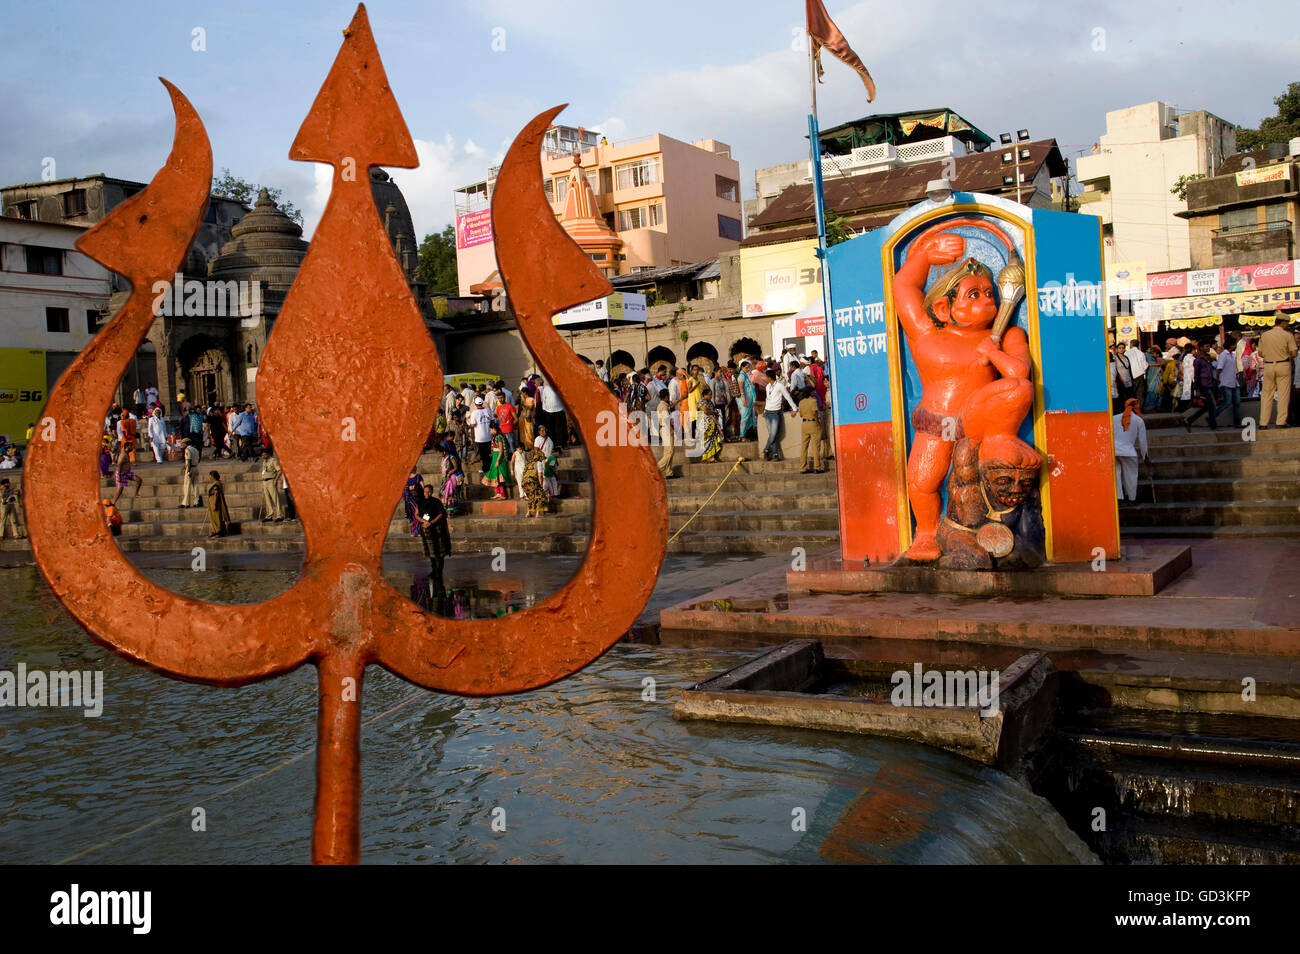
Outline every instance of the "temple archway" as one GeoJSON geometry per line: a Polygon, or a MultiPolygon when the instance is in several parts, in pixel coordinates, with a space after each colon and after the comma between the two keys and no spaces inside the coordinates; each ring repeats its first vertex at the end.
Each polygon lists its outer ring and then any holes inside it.
{"type": "Polygon", "coordinates": [[[718,363],[718,353],[716,348],[711,344],[705,341],[699,341],[690,347],[687,353],[687,365],[699,365],[705,373],[711,376],[718,363]]]}
{"type": "Polygon", "coordinates": [[[661,370],[670,370],[678,365],[675,353],[666,347],[658,346],[650,350],[647,356],[647,365],[653,374],[661,370]]]}
{"type": "Polygon", "coordinates": [[[187,394],[193,402],[203,404],[218,402],[229,405],[235,398],[231,368],[233,362],[223,346],[211,335],[199,334],[187,339],[178,350],[179,375],[187,394]]]}
{"type": "Polygon", "coordinates": [[[756,341],[749,337],[742,337],[733,342],[729,350],[730,359],[738,363],[747,358],[752,361],[756,361],[761,358],[764,352],[756,341]]]}
{"type": "Polygon", "coordinates": [[[609,360],[611,381],[621,373],[631,373],[636,370],[635,357],[625,350],[616,350],[611,355],[609,360]]]}

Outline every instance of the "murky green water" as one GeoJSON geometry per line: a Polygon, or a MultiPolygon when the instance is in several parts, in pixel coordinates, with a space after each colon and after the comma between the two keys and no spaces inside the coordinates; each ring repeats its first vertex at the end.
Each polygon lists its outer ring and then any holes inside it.
{"type": "MultiPolygon", "coordinates": [[[[368,671],[364,694],[363,855],[367,862],[797,862],[809,861],[1069,863],[1089,856],[1048,804],[1000,773],[926,747],[823,732],[676,722],[670,712],[680,690],[748,655],[622,644],[578,675],[544,690],[497,699],[464,699],[429,693],[374,667],[368,671]]],[[[32,568],[0,570],[0,669],[103,669],[106,699],[102,717],[88,718],[72,708],[0,708],[0,854],[7,862],[184,863],[304,862],[309,854],[314,768],[316,686],[313,668],[237,690],[192,686],[152,674],[95,645],[65,614],[32,568]],[[199,808],[207,830],[195,831],[199,808]]],[[[292,584],[294,572],[149,570],[147,575],[180,593],[228,602],[255,602],[292,584]]],[[[464,590],[463,610],[477,616],[502,610],[502,599],[448,573],[448,582],[464,590]]],[[[525,605],[537,596],[525,589],[505,596],[506,604],[525,605]]],[[[409,573],[390,576],[403,592],[421,584],[409,573]]]]}

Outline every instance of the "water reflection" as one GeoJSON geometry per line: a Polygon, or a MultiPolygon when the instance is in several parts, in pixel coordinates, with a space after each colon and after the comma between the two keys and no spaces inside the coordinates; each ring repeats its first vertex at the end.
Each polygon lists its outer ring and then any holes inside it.
{"type": "MultiPolygon", "coordinates": [[[[793,729],[677,722],[670,713],[680,692],[709,675],[733,667],[748,653],[621,644],[574,677],[535,691],[507,697],[463,698],[430,693],[374,666],[366,674],[363,696],[363,857],[370,862],[794,862],[798,861],[1070,863],[1091,857],[1050,806],[1005,775],[937,750],[885,740],[793,729]]],[[[49,595],[32,568],[3,571],[0,582],[12,597],[0,619],[0,667],[103,669],[106,699],[102,717],[89,720],[73,709],[0,708],[0,852],[11,862],[46,863],[74,858],[90,863],[300,863],[308,858],[314,785],[316,676],[309,667],[237,690],[192,685],[157,676],[94,645],[49,595]],[[194,808],[205,810],[206,831],[193,830],[194,808]]],[[[426,573],[389,577],[450,617],[510,614],[538,599],[523,579],[474,583],[449,573],[441,595],[426,573]]],[[[208,598],[219,592],[250,603],[286,584],[274,572],[151,570],[187,595],[208,598]]]]}

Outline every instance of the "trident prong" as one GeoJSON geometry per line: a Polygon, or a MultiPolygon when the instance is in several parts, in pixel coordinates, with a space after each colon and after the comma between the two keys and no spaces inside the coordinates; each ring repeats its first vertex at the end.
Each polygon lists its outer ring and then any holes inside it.
{"type": "MultiPolygon", "coordinates": [[[[56,439],[34,445],[26,475],[33,554],[54,591],[85,629],[115,650],[172,676],[235,686],[314,661],[320,684],[313,862],[355,863],[360,853],[360,713],[362,676],[371,661],[427,688],[470,695],[518,692],[552,682],[594,661],[631,626],[649,598],[667,546],[667,495],[648,448],[587,446],[593,484],[592,534],[586,558],[572,580],[541,604],[506,618],[461,622],[432,618],[382,580],[382,546],[404,480],[432,423],[442,370],[373,204],[367,175],[371,164],[415,165],[414,147],[389,89],[363,6],[359,6],[334,65],[294,144],[291,157],[331,162],[337,169],[329,203],[264,352],[258,378],[260,404],[295,495],[306,538],[307,557],[297,584],[273,600],[253,606],[223,606],[187,599],[150,583],[118,552],[99,513],[95,461],[103,415],[118,380],[152,323],[148,291],[155,280],[171,278],[199,227],[211,176],[211,154],[204,128],[187,100],[169,84],[177,114],[176,146],[147,190],[121,206],[77,243],[89,256],[131,278],[135,291],[125,307],[76,360],[53,390],[45,413],[57,423],[56,439]],[[338,427],[349,418],[357,446],[346,446],[338,427]]],[[[617,413],[617,404],[552,329],[553,313],[610,291],[610,286],[555,221],[541,187],[540,140],[558,108],[535,118],[516,139],[503,165],[492,207],[500,265],[525,340],[589,439],[601,412],[617,413]]]]}

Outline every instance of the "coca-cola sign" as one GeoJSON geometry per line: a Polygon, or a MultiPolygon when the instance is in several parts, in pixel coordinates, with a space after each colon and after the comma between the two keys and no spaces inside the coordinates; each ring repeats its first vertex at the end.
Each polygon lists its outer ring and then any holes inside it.
{"type": "Polygon", "coordinates": [[[1300,273],[1296,262],[1289,260],[1271,263],[1225,267],[1214,269],[1158,273],[1149,275],[1146,282],[1148,299],[1170,298],[1232,293],[1259,289],[1288,287],[1296,284],[1300,273]]]}
{"type": "Polygon", "coordinates": [[[1152,274],[1147,277],[1147,298],[1155,298],[1181,297],[1186,294],[1186,285],[1187,273],[1183,271],[1152,274]]]}

